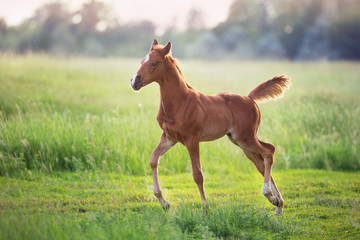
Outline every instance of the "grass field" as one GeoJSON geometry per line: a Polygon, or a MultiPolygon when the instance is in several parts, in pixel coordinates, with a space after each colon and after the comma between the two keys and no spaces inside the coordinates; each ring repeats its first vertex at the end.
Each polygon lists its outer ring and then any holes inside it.
{"type": "Polygon", "coordinates": [[[200,196],[190,174],[180,174],[162,177],[163,189],[166,197],[173,206],[169,212],[163,211],[156,198],[152,196],[151,176],[135,177],[118,174],[81,172],[77,173],[54,173],[50,175],[35,174],[24,179],[0,178],[1,194],[0,239],[78,239],[82,238],[99,239],[162,239],[215,238],[266,239],[358,239],[360,235],[359,225],[360,221],[360,179],[357,173],[344,173],[315,170],[281,170],[274,173],[284,197],[285,205],[283,216],[275,216],[275,208],[261,195],[262,179],[258,173],[205,175],[207,193],[210,200],[211,210],[205,215],[200,205],[200,196]]]}
{"type": "Polygon", "coordinates": [[[293,85],[281,101],[260,104],[262,121],[259,133],[260,139],[275,144],[276,150],[273,175],[285,200],[284,216],[275,216],[275,209],[261,194],[262,178],[240,150],[225,138],[213,142],[201,144],[201,155],[206,188],[212,209],[206,214],[201,210],[198,190],[192,179],[190,160],[184,147],[177,145],[162,158],[159,169],[165,196],[174,206],[169,212],[163,211],[152,193],[152,184],[148,162],[149,155],[157,145],[161,132],[156,121],[159,99],[158,85],[153,84],[136,93],[129,86],[130,78],[138,69],[141,60],[121,59],[55,59],[44,56],[15,57],[2,55],[0,62],[0,239],[78,239],[82,238],[101,239],[150,239],[217,238],[272,239],[276,238],[355,239],[360,238],[360,148],[360,68],[358,63],[227,62],[180,61],[183,72],[188,82],[200,91],[210,94],[227,91],[247,95],[257,84],[274,76],[285,73],[291,77],[293,85]]]}

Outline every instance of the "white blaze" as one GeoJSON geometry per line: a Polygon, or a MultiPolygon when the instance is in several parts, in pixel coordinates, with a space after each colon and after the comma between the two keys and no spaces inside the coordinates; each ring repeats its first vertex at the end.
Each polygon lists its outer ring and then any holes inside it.
{"type": "Polygon", "coordinates": [[[135,83],[135,81],[137,74],[135,74],[131,79],[131,86],[133,87],[135,83]]]}
{"type": "MultiPolygon", "coordinates": [[[[133,87],[134,86],[137,75],[136,73],[134,76],[133,74],[133,77],[131,79],[131,86],[133,87]]],[[[143,64],[147,62],[148,60],[149,62],[149,55],[148,53],[145,57],[144,62],[143,60],[143,64]]]]}
{"type": "Polygon", "coordinates": [[[145,57],[144,62],[142,63],[146,63],[149,59],[149,55],[148,53],[145,57]]]}

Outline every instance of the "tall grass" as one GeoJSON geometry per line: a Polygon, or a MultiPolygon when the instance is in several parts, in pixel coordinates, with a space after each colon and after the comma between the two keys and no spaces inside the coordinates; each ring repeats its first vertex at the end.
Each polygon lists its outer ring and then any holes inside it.
{"type": "MultiPolygon", "coordinates": [[[[23,57],[0,56],[0,175],[15,175],[22,172],[33,171],[49,172],[61,170],[79,171],[84,170],[119,171],[124,174],[145,175],[149,173],[148,164],[149,155],[157,145],[161,132],[156,121],[159,99],[158,85],[153,84],[136,93],[129,86],[130,78],[139,66],[139,60],[123,59],[56,59],[45,56],[28,56],[23,57]]],[[[360,69],[357,63],[219,62],[180,61],[185,77],[190,84],[199,90],[209,94],[226,91],[247,95],[257,84],[275,75],[285,73],[291,77],[293,85],[282,100],[259,105],[262,111],[262,121],[259,132],[259,138],[276,145],[275,168],[313,168],[356,171],[360,169],[359,145],[360,135],[360,99],[358,95],[360,88],[360,69]]],[[[252,171],[253,167],[238,148],[230,143],[225,137],[215,142],[201,144],[201,154],[204,171],[211,173],[219,171],[252,171]]],[[[162,158],[160,170],[162,174],[172,174],[190,171],[189,157],[183,146],[177,145],[162,158]]]]}

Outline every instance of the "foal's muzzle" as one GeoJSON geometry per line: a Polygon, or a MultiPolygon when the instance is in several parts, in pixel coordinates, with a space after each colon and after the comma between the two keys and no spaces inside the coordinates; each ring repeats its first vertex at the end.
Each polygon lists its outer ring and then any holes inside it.
{"type": "Polygon", "coordinates": [[[136,91],[140,89],[143,85],[143,80],[142,80],[140,75],[135,74],[131,79],[131,84],[132,88],[136,91]]]}

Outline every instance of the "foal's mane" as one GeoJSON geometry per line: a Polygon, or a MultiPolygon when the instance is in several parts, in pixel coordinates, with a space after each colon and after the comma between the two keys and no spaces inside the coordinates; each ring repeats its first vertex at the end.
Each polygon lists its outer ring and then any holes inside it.
{"type": "Polygon", "coordinates": [[[165,57],[165,61],[166,59],[171,65],[176,68],[178,72],[181,77],[182,80],[185,84],[188,89],[194,89],[185,79],[181,70],[180,69],[178,61],[170,55],[169,55],[165,57]]]}
{"type": "Polygon", "coordinates": [[[165,57],[165,60],[169,60],[167,61],[169,62],[178,70],[179,74],[183,77],[182,71],[180,69],[178,61],[170,55],[169,55],[165,57]]]}
{"type": "MultiPolygon", "coordinates": [[[[192,89],[192,88],[186,81],[181,70],[178,62],[177,59],[174,58],[169,54],[164,57],[165,64],[169,64],[171,67],[175,68],[181,77],[181,78],[185,83],[187,87],[192,89]]],[[[158,45],[159,46],[155,46],[155,50],[159,51],[162,50],[162,47],[158,45]]]]}

